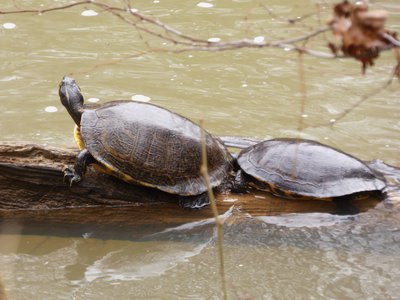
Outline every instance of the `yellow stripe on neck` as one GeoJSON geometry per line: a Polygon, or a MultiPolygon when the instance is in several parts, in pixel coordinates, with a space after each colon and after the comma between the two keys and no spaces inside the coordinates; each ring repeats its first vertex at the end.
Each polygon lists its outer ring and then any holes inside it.
{"type": "Polygon", "coordinates": [[[81,151],[83,149],[85,148],[85,145],[80,132],[80,127],[76,125],[75,124],[74,131],[74,136],[76,143],[81,151]]]}

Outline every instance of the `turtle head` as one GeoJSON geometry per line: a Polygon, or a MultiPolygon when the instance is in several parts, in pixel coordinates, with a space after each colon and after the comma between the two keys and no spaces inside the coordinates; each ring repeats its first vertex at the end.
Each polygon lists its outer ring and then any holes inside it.
{"type": "Polygon", "coordinates": [[[65,75],[59,85],[59,94],[61,102],[67,110],[77,125],[80,126],[81,117],[83,110],[83,104],[84,100],[79,87],[73,78],[66,76],[65,75]]]}

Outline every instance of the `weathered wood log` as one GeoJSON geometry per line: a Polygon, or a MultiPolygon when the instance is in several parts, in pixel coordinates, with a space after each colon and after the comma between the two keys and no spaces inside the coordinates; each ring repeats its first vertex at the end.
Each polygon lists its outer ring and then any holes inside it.
{"type": "MultiPolygon", "coordinates": [[[[55,231],[70,234],[75,230],[82,232],[92,231],[96,228],[107,231],[110,227],[109,234],[115,234],[115,225],[124,228],[135,228],[135,231],[142,231],[150,227],[158,227],[163,228],[213,217],[210,208],[191,211],[180,208],[177,203],[177,197],[154,189],[127,184],[107,175],[101,173],[90,167],[84,179],[79,183],[70,187],[63,182],[63,168],[74,163],[77,153],[77,149],[63,149],[52,147],[45,147],[27,143],[0,143],[0,217],[2,221],[2,228],[20,228],[11,224],[28,222],[30,226],[25,226],[23,231],[27,233],[37,233],[44,225],[51,226],[55,231]]],[[[289,200],[275,197],[267,193],[255,191],[245,194],[231,194],[217,195],[218,211],[223,214],[233,206],[244,213],[255,216],[275,215],[287,213],[316,212],[334,212],[336,208],[333,203],[325,201],[299,200],[289,200]]],[[[363,211],[373,208],[380,200],[378,196],[372,196],[354,201],[354,205],[363,211]]]]}

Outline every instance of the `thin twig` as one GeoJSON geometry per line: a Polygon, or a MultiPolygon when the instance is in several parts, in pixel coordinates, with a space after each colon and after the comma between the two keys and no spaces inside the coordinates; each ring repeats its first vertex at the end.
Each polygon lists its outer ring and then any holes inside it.
{"type": "Polygon", "coordinates": [[[153,52],[154,51],[143,51],[135,54],[133,54],[127,55],[121,58],[110,60],[104,61],[93,66],[87,69],[81,70],[77,72],[74,72],[68,75],[85,74],[89,73],[91,72],[98,68],[111,65],[115,65],[119,63],[128,59],[136,58],[141,57],[153,52]]]}
{"type": "Polygon", "coordinates": [[[259,5],[267,11],[267,12],[272,18],[284,20],[291,24],[294,24],[310,17],[316,14],[317,13],[308,13],[302,16],[297,17],[293,18],[286,19],[274,13],[272,9],[271,9],[265,4],[264,4],[259,5]]]}
{"type": "MultiPolygon", "coordinates": [[[[128,13],[131,15],[136,17],[140,20],[157,26],[163,29],[168,32],[173,34],[181,38],[186,39],[192,42],[209,43],[207,40],[194,38],[184,34],[173,28],[163,23],[158,20],[155,20],[129,8],[124,8],[112,6],[104,3],[93,0],[85,0],[61,6],[43,9],[27,9],[8,11],[0,11],[0,14],[32,13],[43,14],[49,12],[66,9],[86,4],[90,4],[101,8],[126,21],[128,20],[116,12],[124,13],[128,13]]],[[[137,27],[137,23],[126,22],[137,27]]],[[[141,27],[140,30],[149,31],[141,27]]],[[[149,32],[147,33],[154,34],[154,32],[149,32]]]]}
{"type": "Polygon", "coordinates": [[[245,48],[281,48],[287,50],[291,50],[303,53],[320,58],[337,58],[337,56],[329,53],[307,49],[293,45],[293,43],[309,39],[330,29],[325,27],[302,36],[291,39],[274,42],[264,42],[260,43],[252,40],[246,39],[215,43],[207,40],[194,37],[185,34],[165,24],[158,20],[151,18],[131,9],[130,7],[124,8],[112,6],[104,3],[91,0],[84,0],[61,6],[43,9],[27,9],[7,11],[0,11],[0,14],[33,13],[42,14],[49,12],[70,8],[81,5],[90,4],[109,12],[120,19],[124,22],[135,27],[137,30],[145,32],[156,37],[170,42],[175,45],[183,46],[185,48],[174,51],[169,51],[176,53],[190,51],[224,51],[245,48]],[[155,26],[166,33],[159,32],[131,20],[124,16],[124,12],[136,18],[143,24],[147,23],[155,26]],[[172,37],[166,34],[171,34],[172,37]]]}
{"type": "Polygon", "coordinates": [[[205,132],[203,126],[203,120],[200,120],[201,134],[201,150],[202,164],[200,170],[207,188],[207,191],[210,202],[210,205],[215,219],[217,235],[218,252],[219,262],[219,267],[222,286],[224,300],[228,299],[227,295],[227,291],[225,275],[224,260],[223,237],[223,223],[219,216],[217,207],[215,199],[209,179],[208,172],[207,154],[206,147],[206,143],[205,132]]]}
{"type": "Polygon", "coordinates": [[[262,4],[259,6],[263,7],[272,18],[278,19],[281,17],[277,15],[265,4],[262,4]]]}
{"type": "Polygon", "coordinates": [[[288,19],[288,21],[290,24],[294,24],[315,15],[317,13],[307,13],[307,14],[294,18],[288,19]]]}
{"type": "MultiPolygon", "coordinates": [[[[249,39],[245,39],[222,42],[209,42],[208,40],[190,36],[179,31],[172,27],[132,9],[129,1],[125,2],[127,7],[117,7],[93,0],[83,0],[77,2],[55,7],[40,9],[26,9],[6,11],[0,11],[0,14],[35,13],[40,14],[90,4],[110,13],[121,20],[137,29],[141,38],[146,44],[148,50],[113,61],[95,65],[93,69],[110,64],[118,63],[126,59],[145,55],[148,53],[158,52],[179,53],[194,51],[224,51],[235,50],[243,48],[279,48],[288,51],[297,51],[301,57],[304,53],[318,58],[328,59],[347,58],[347,56],[309,49],[302,45],[301,47],[295,44],[299,42],[306,42],[319,35],[331,30],[331,28],[325,26],[301,36],[297,37],[273,42],[259,42],[249,39]],[[177,48],[171,49],[161,48],[157,49],[150,46],[139,32],[143,32],[169,42],[177,48]]],[[[298,128],[329,126],[344,118],[353,110],[373,96],[381,91],[389,85],[393,78],[393,74],[391,79],[381,87],[362,97],[361,99],[338,116],[334,122],[325,123],[314,125],[308,125],[304,124],[298,128]]],[[[382,51],[400,47],[400,41],[388,33],[382,33],[382,37],[391,44],[385,49],[381,49],[382,51]]],[[[272,12],[265,5],[261,5],[271,14],[272,12]]]]}
{"type": "Polygon", "coordinates": [[[207,40],[195,38],[192,37],[184,34],[177,30],[157,20],[152,19],[140,13],[135,11],[129,10],[130,14],[140,18],[140,19],[157,26],[163,29],[168,32],[180,37],[181,38],[186,39],[192,42],[206,43],[210,43],[207,40]]]}
{"type": "Polygon", "coordinates": [[[383,33],[381,34],[383,38],[390,42],[393,46],[398,47],[400,47],[400,41],[399,41],[389,34],[387,33],[383,33]]]}
{"type": "Polygon", "coordinates": [[[306,90],[306,83],[304,70],[303,55],[300,51],[298,54],[298,64],[299,82],[300,96],[301,94],[300,105],[300,115],[298,129],[299,133],[304,129],[304,125],[305,109],[307,95],[306,90]]]}
{"type": "MultiPolygon", "coordinates": [[[[207,40],[193,37],[185,34],[165,24],[158,20],[153,19],[134,10],[130,9],[129,5],[125,8],[117,7],[92,0],[85,0],[61,6],[43,9],[27,9],[7,11],[0,11],[0,14],[33,13],[42,14],[49,12],[70,8],[81,5],[90,4],[101,8],[119,18],[123,21],[135,27],[139,30],[162,39],[169,41],[174,44],[187,47],[184,51],[223,51],[248,47],[249,48],[263,48],[267,47],[288,49],[303,53],[320,58],[338,58],[339,56],[328,53],[295,46],[294,43],[307,40],[313,37],[330,30],[330,27],[324,27],[302,36],[286,40],[274,42],[264,42],[260,43],[252,40],[245,39],[237,41],[231,41],[223,43],[214,43],[207,40]],[[180,39],[179,40],[162,33],[153,30],[140,25],[136,22],[133,22],[121,14],[128,13],[141,21],[141,22],[151,24],[180,39]]],[[[395,46],[398,47],[400,42],[393,37],[387,34],[381,35],[395,46]]]]}
{"type": "Polygon", "coordinates": [[[7,14],[26,13],[33,13],[42,14],[48,12],[60,10],[70,8],[81,5],[86,4],[96,4],[94,5],[98,4],[93,2],[95,1],[89,0],[85,0],[87,1],[81,1],[65,5],[61,6],[44,9],[26,9],[7,11],[0,11],[0,14],[7,14]]]}
{"type": "Polygon", "coordinates": [[[393,80],[396,76],[395,74],[395,70],[394,70],[391,75],[389,79],[381,86],[380,86],[369,93],[362,96],[361,96],[360,100],[355,103],[348,108],[346,109],[339,115],[334,119],[333,119],[328,122],[312,125],[305,125],[305,128],[316,128],[321,127],[332,126],[344,118],[351,112],[372,97],[376,95],[384,90],[391,84],[393,80]]]}

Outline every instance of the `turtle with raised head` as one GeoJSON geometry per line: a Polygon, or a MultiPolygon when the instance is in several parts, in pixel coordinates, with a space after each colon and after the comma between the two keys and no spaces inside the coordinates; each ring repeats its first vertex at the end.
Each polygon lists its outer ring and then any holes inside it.
{"type": "Polygon", "coordinates": [[[65,170],[65,178],[72,184],[80,181],[89,164],[99,164],[105,172],[129,183],[155,188],[168,193],[180,195],[180,204],[186,208],[199,208],[208,204],[207,188],[200,174],[200,167],[202,162],[201,147],[203,135],[206,148],[210,185],[214,188],[226,181],[232,171],[232,157],[223,144],[216,138],[202,129],[196,124],[182,116],[155,105],[147,103],[131,101],[112,101],[100,106],[88,107],[83,104],[84,100],[80,90],[74,79],[65,76],[60,83],[59,90],[60,100],[76,123],[74,135],[80,150],[75,165],[65,170]]]}
{"type": "Polygon", "coordinates": [[[333,148],[314,141],[302,139],[281,138],[263,141],[242,150],[237,157],[237,163],[240,168],[237,174],[235,182],[236,189],[242,189],[248,185],[271,193],[280,197],[299,199],[318,199],[333,200],[338,207],[339,213],[344,214],[352,214],[357,213],[357,209],[351,205],[351,199],[353,195],[365,192],[382,191],[386,185],[384,181],[376,176],[372,170],[363,162],[355,157],[333,148]]]}

